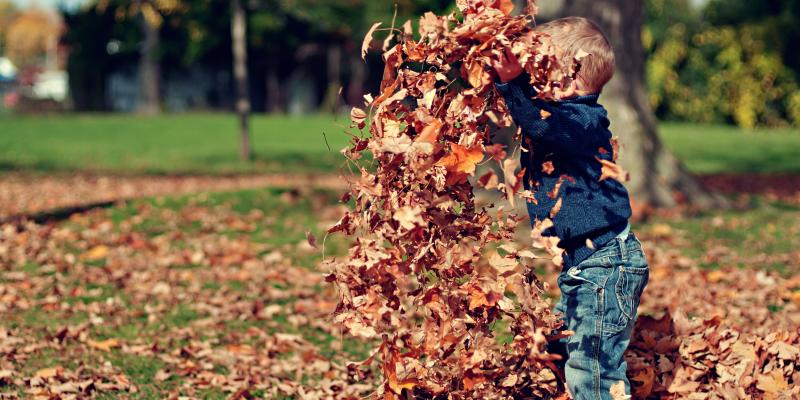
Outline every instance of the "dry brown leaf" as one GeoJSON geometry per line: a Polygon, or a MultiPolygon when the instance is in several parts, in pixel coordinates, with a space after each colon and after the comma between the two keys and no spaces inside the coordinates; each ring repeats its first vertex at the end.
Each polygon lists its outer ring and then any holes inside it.
{"type": "Polygon", "coordinates": [[[602,181],[609,178],[617,180],[619,182],[623,183],[628,181],[629,177],[628,173],[619,165],[611,161],[606,160],[598,158],[597,159],[601,164],[601,174],[600,181],[602,181]]]}
{"type": "Polygon", "coordinates": [[[365,35],[362,44],[361,51],[362,59],[364,60],[371,44],[375,30],[383,23],[378,22],[373,24],[365,35]]]}

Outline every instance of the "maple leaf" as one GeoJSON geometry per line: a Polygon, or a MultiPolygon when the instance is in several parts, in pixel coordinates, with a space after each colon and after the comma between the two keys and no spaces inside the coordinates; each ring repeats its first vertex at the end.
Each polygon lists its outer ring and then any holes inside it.
{"type": "Polygon", "coordinates": [[[400,223],[400,226],[408,230],[412,229],[418,225],[424,225],[426,222],[421,218],[422,208],[420,207],[405,206],[399,209],[394,213],[393,218],[400,223]]]}
{"type": "Polygon", "coordinates": [[[477,164],[483,160],[484,156],[483,150],[481,145],[477,144],[469,148],[463,146],[456,143],[451,143],[450,146],[451,151],[435,164],[443,167],[448,171],[448,184],[459,183],[464,182],[468,175],[473,175],[477,164]]]}

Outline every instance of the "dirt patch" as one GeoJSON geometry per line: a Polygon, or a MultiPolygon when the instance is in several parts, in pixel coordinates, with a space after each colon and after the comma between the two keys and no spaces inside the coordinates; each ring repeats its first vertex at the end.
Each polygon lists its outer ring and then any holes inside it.
{"type": "Polygon", "coordinates": [[[208,191],[226,191],[265,187],[306,187],[344,189],[347,184],[343,178],[333,175],[287,175],[201,176],[122,176],[87,174],[51,175],[46,176],[27,173],[8,173],[0,176],[0,218],[30,215],[55,210],[60,210],[106,204],[120,200],[163,195],[174,195],[208,191]]]}
{"type": "Polygon", "coordinates": [[[740,194],[761,195],[773,200],[780,200],[800,204],[800,175],[782,174],[714,174],[699,177],[704,184],[712,190],[725,194],[740,194]]]}

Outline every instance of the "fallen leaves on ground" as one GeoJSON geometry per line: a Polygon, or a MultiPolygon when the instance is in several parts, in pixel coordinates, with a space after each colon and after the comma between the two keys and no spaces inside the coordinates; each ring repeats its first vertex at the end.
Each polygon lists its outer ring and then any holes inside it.
{"type": "MultiPolygon", "coordinates": [[[[331,193],[265,190],[227,195],[195,195],[184,201],[150,200],[73,215],[69,220],[42,225],[27,223],[3,224],[0,233],[0,393],[7,398],[59,398],[103,396],[107,398],[229,398],[240,392],[256,398],[295,397],[353,399],[369,395],[379,383],[376,371],[348,368],[348,363],[368,359],[371,341],[344,338],[330,318],[338,297],[323,281],[327,271],[317,269],[320,253],[308,244],[307,231],[321,232],[338,218],[342,210],[331,193]],[[93,251],[103,259],[83,256],[93,251]]],[[[790,257],[792,249],[769,254],[787,268],[784,274],[765,270],[756,259],[744,259],[748,268],[728,267],[712,270],[698,268],[705,257],[688,257],[697,247],[718,255],[725,241],[706,247],[685,238],[691,233],[680,226],[684,217],[673,217],[637,231],[651,260],[651,279],[642,299],[639,325],[627,357],[630,377],[638,394],[649,393],[651,398],[686,398],[690,390],[729,394],[729,398],[778,398],[798,386],[797,330],[800,325],[800,282],[797,275],[800,257],[790,257]]],[[[731,229],[748,229],[746,222],[721,221],[713,215],[701,219],[705,225],[731,229]]],[[[502,274],[514,268],[501,251],[487,261],[502,274]]],[[[478,309],[497,300],[475,286],[470,295],[478,309]]],[[[342,254],[347,247],[333,238],[319,241],[332,254],[342,254]]],[[[416,383],[395,373],[394,388],[407,388],[416,383]]],[[[558,287],[545,281],[542,286],[554,301],[558,287]]],[[[499,384],[513,386],[521,376],[509,375],[499,384]]],[[[778,236],[763,238],[766,246],[776,246],[778,236]]],[[[469,384],[480,385],[480,375],[470,375],[469,384]]],[[[737,249],[729,249],[722,261],[728,263],[737,249]]],[[[782,218],[798,221],[797,212],[782,218]]],[[[541,276],[554,280],[554,270],[541,276]]]]}
{"type": "Polygon", "coordinates": [[[298,176],[275,174],[264,175],[210,176],[110,175],[82,173],[67,173],[51,175],[23,172],[8,172],[0,176],[0,219],[72,207],[160,195],[173,195],[214,190],[214,191],[233,190],[261,187],[311,187],[341,189],[345,187],[342,180],[332,175],[318,175],[298,176]]]}
{"type": "Polygon", "coordinates": [[[319,231],[342,212],[329,194],[263,191],[252,198],[262,209],[238,209],[236,201],[217,203],[200,194],[184,202],[159,204],[157,200],[74,215],[66,221],[44,225],[25,223],[1,225],[0,243],[0,397],[51,398],[85,397],[103,393],[119,398],[225,397],[244,391],[258,397],[290,396],[352,398],[363,396],[372,388],[350,375],[346,362],[368,356],[362,347],[342,338],[331,318],[336,298],[314,266],[320,255],[306,240],[307,229],[319,231]]]}
{"type": "Polygon", "coordinates": [[[781,201],[793,204],[800,204],[800,174],[759,174],[755,173],[741,174],[730,173],[726,174],[715,174],[705,175],[700,177],[703,183],[712,190],[722,193],[732,195],[746,194],[762,196],[773,201],[781,201]]]}

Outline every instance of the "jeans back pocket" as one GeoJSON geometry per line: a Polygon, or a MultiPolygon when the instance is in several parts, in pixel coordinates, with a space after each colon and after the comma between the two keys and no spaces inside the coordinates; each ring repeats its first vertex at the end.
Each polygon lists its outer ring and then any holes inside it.
{"type": "Polygon", "coordinates": [[[619,266],[619,276],[615,289],[619,307],[621,312],[619,318],[618,325],[623,328],[631,321],[635,319],[638,306],[641,295],[649,279],[649,269],[646,263],[626,262],[619,266]]]}

